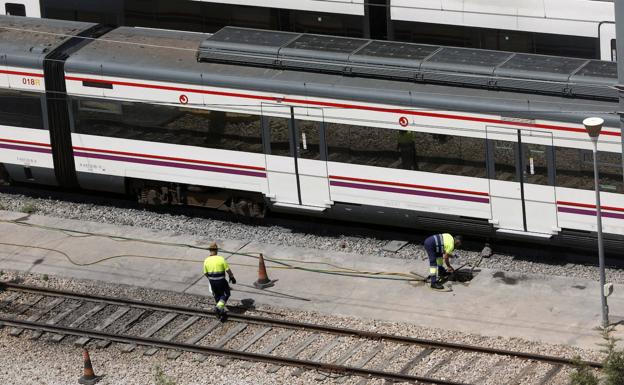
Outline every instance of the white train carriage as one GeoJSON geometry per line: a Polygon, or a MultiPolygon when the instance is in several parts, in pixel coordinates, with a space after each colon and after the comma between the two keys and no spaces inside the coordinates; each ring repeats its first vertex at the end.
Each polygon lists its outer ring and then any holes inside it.
{"type": "Polygon", "coordinates": [[[0,162],[15,181],[35,181],[46,184],[56,184],[57,180],[55,174],[51,140],[49,129],[48,110],[44,72],[44,60],[53,51],[69,41],[77,34],[94,26],[94,24],[50,20],[43,23],[39,20],[3,17],[0,23],[0,38],[2,45],[0,52],[0,149],[0,162]],[[24,28],[36,29],[39,33],[24,34],[20,30],[24,28]]]}
{"type": "Polygon", "coordinates": [[[212,33],[225,26],[233,26],[370,38],[510,51],[614,60],[615,46],[614,5],[613,0],[427,0],[178,0],[111,0],[103,1],[81,0],[0,0],[0,14],[40,17],[128,26],[135,26],[212,33]]]}
{"type": "MultiPolygon", "coordinates": [[[[608,248],[615,252],[624,235],[624,208],[620,132],[614,91],[607,86],[615,82],[615,63],[439,47],[228,28],[213,35],[121,27],[95,39],[71,53],[63,65],[69,115],[66,130],[71,132],[71,162],[58,160],[59,165],[73,162],[77,182],[82,188],[137,193],[144,202],[239,208],[251,215],[261,215],[261,206],[322,216],[400,226],[442,228],[497,237],[521,237],[590,247],[595,224],[591,143],[581,123],[585,116],[602,116],[607,121],[599,142],[604,229],[608,248]]],[[[15,158],[6,158],[5,164],[13,177],[26,164],[15,158]]],[[[29,149],[15,149],[24,156],[31,153],[29,149]]],[[[70,153],[57,153],[59,159],[70,153]]]]}

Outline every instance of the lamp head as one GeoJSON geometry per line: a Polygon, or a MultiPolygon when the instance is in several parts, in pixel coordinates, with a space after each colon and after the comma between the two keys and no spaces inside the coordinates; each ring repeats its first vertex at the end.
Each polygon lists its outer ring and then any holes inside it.
{"type": "Polygon", "coordinates": [[[597,138],[600,134],[600,132],[605,121],[601,118],[595,117],[591,117],[583,120],[583,124],[585,127],[590,137],[593,139],[597,138]]]}

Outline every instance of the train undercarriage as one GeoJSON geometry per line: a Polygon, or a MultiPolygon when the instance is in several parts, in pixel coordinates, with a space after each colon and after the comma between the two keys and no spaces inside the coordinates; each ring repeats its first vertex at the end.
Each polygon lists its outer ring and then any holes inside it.
{"type": "Polygon", "coordinates": [[[228,190],[219,188],[154,181],[132,179],[127,182],[127,190],[130,196],[135,196],[140,204],[155,206],[164,205],[183,205],[215,209],[231,213],[237,216],[251,218],[264,218],[266,211],[266,205],[262,194],[249,192],[228,190]]]}

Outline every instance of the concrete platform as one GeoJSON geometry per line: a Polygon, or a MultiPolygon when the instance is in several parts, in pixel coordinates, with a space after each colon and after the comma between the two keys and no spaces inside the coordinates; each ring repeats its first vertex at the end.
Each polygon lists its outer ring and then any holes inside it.
{"type": "MultiPolygon", "coordinates": [[[[402,281],[333,275],[285,268],[277,262],[266,261],[269,277],[278,281],[274,287],[263,290],[256,289],[252,284],[257,278],[257,259],[247,256],[223,252],[230,263],[237,279],[232,298],[238,300],[250,298],[260,303],[302,310],[390,321],[404,321],[419,325],[492,336],[517,337],[531,340],[596,349],[601,339],[595,329],[600,323],[599,287],[597,282],[569,278],[514,274],[484,269],[468,284],[455,284],[449,293],[434,292],[423,285],[402,281]]],[[[204,250],[172,244],[186,244],[206,247],[213,240],[190,237],[126,226],[119,226],[0,211],[0,269],[21,271],[84,279],[91,279],[209,296],[208,282],[202,275],[202,262],[207,254],[204,250]],[[85,235],[71,231],[90,232],[99,235],[85,235]],[[114,237],[134,238],[140,241],[123,239],[114,237]]],[[[262,252],[267,258],[303,268],[334,269],[326,263],[362,271],[404,272],[429,270],[425,261],[404,260],[272,245],[234,240],[216,240],[223,249],[244,253],[262,252]]],[[[624,285],[615,285],[615,292],[609,299],[611,321],[620,321],[624,312],[624,285]]],[[[617,326],[616,336],[622,336],[622,326],[617,326]]]]}

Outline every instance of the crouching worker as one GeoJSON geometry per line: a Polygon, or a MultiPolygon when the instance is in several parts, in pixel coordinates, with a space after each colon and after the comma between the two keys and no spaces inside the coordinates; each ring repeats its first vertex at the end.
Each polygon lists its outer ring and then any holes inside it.
{"type": "Polygon", "coordinates": [[[452,254],[453,251],[461,245],[462,240],[461,236],[457,235],[453,237],[451,234],[445,233],[433,235],[425,239],[424,244],[425,249],[428,255],[430,267],[429,271],[431,280],[431,288],[435,290],[446,290],[440,282],[441,279],[445,278],[448,274],[453,272],[454,270],[449,262],[449,258],[452,254]],[[445,270],[443,263],[448,267],[445,270]]]}
{"type": "Polygon", "coordinates": [[[230,287],[225,277],[226,272],[228,274],[230,283],[235,284],[236,280],[226,260],[221,256],[217,255],[218,251],[218,245],[213,242],[209,247],[210,256],[205,259],[203,267],[203,273],[209,280],[211,291],[214,297],[216,304],[215,311],[220,319],[225,320],[226,313],[225,306],[230,296],[230,287]]]}

